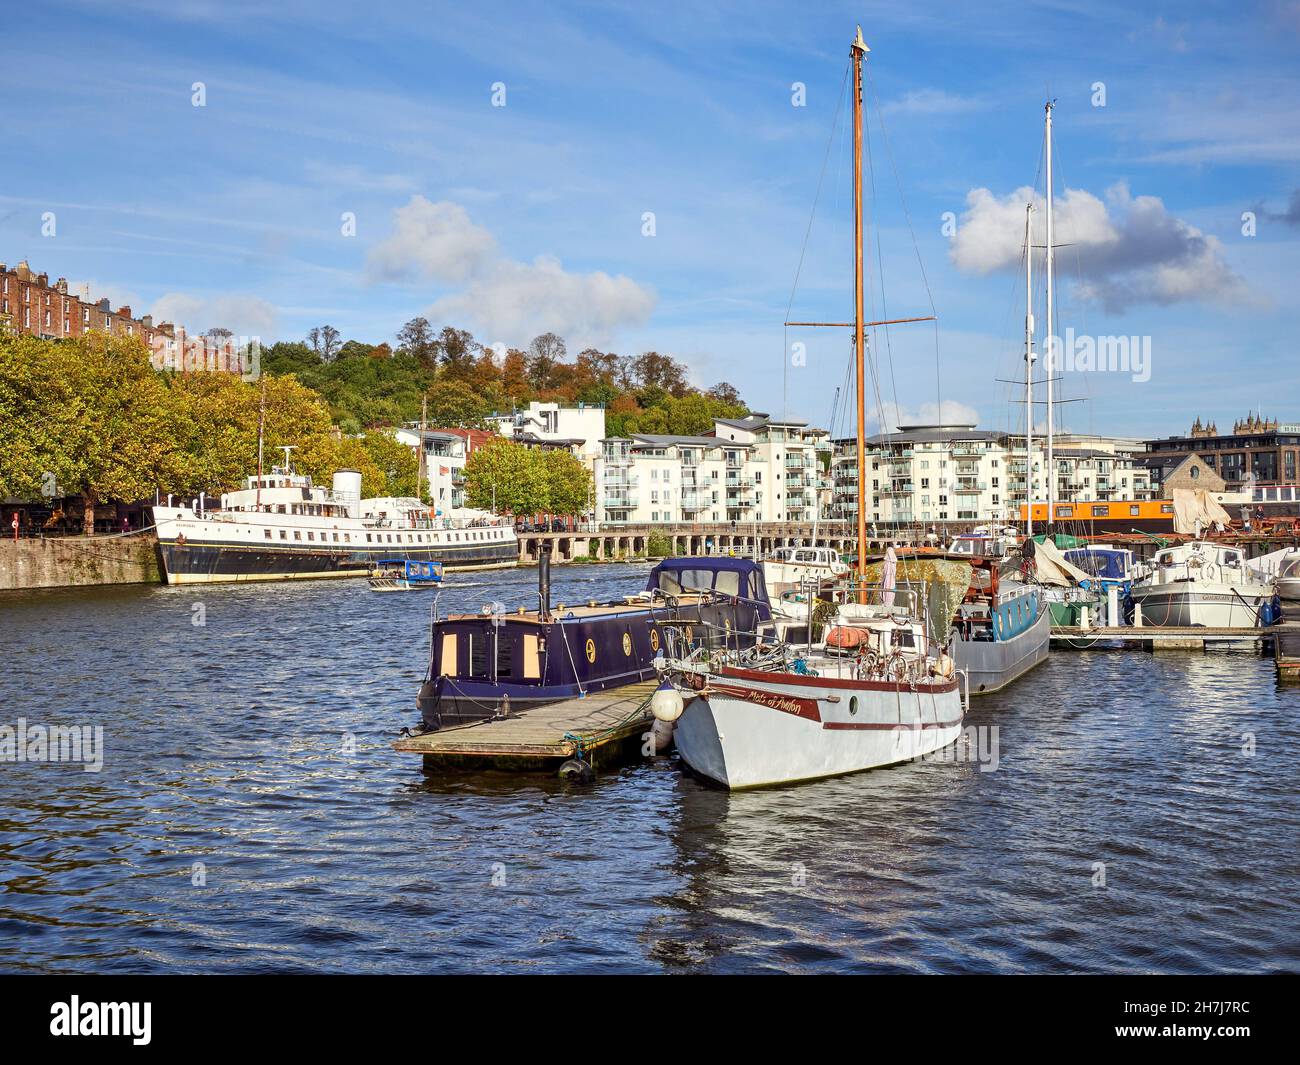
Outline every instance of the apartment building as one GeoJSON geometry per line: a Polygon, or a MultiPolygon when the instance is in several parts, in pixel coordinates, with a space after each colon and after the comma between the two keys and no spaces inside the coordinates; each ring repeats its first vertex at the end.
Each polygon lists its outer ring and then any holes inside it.
{"type": "MultiPolygon", "coordinates": [[[[997,522],[1015,520],[1031,492],[1035,501],[1047,500],[1048,484],[1045,442],[1035,437],[1032,463],[1026,463],[1025,435],[978,429],[975,425],[905,426],[892,433],[867,439],[865,484],[868,521],[887,525],[955,521],[997,522]]],[[[1056,498],[1060,503],[1082,500],[1131,500],[1152,498],[1147,470],[1135,466],[1131,450],[1137,442],[1120,439],[1065,434],[1054,439],[1053,460],[1056,470],[1056,498]]],[[[857,482],[856,439],[835,440],[832,467],[833,491],[829,517],[857,522],[857,482]]]]}
{"type": "Polygon", "coordinates": [[[467,460],[474,450],[495,439],[495,434],[476,429],[458,428],[421,430],[417,425],[393,429],[394,439],[414,450],[420,460],[420,474],[424,493],[442,514],[467,506],[464,468],[467,460]]]}
{"type": "Polygon", "coordinates": [[[187,372],[207,370],[242,373],[248,370],[248,358],[234,340],[187,334],[183,327],[169,322],[155,323],[149,314],[136,318],[128,304],[114,309],[109,299],[93,300],[87,291],[79,295],[71,291],[66,278],[59,278],[51,285],[48,273],[35,273],[24,260],[11,269],[0,262],[0,331],[49,339],[70,339],[95,331],[116,337],[139,337],[150,350],[154,368],[187,372]]]}
{"type": "Polygon", "coordinates": [[[603,406],[580,404],[576,407],[563,407],[559,403],[532,401],[526,410],[519,410],[507,415],[493,415],[489,420],[499,434],[527,445],[547,447],[566,447],[591,469],[602,452],[602,441],[605,435],[605,412],[603,406]]]}
{"type": "Polygon", "coordinates": [[[1300,483],[1300,423],[1284,423],[1252,414],[1235,422],[1230,432],[1220,433],[1214,421],[1203,423],[1199,417],[1186,435],[1147,440],[1145,444],[1148,464],[1157,478],[1165,471],[1176,469],[1187,456],[1195,454],[1224,480],[1229,491],[1251,490],[1257,486],[1294,485],[1300,483]]]}
{"type": "Polygon", "coordinates": [[[607,523],[728,522],[743,523],[806,520],[813,518],[819,492],[830,483],[820,473],[820,455],[829,452],[829,434],[799,421],[775,421],[762,413],[739,419],[718,419],[711,435],[695,436],[635,435],[603,440],[595,467],[597,520],[607,523]]]}

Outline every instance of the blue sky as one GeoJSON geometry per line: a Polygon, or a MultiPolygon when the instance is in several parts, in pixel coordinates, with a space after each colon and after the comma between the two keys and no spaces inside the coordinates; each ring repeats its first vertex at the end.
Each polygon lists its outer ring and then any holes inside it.
{"type": "Polygon", "coordinates": [[[1087,400],[1062,409],[1060,420],[1074,430],[1149,435],[1182,431],[1196,415],[1228,423],[1248,409],[1300,422],[1294,346],[1300,243],[1300,65],[1300,2],[1255,3],[687,4],[355,4],[124,0],[69,4],[5,37],[0,82],[8,104],[0,173],[0,261],[21,260],[133,307],[277,340],[329,322],[350,338],[380,342],[416,314],[471,329],[482,342],[521,346],[544,329],[626,354],[655,348],[684,360],[701,386],[730,380],[754,407],[826,423],[848,358],[847,331],[782,329],[810,215],[813,223],[792,313],[796,319],[851,318],[850,154],[845,113],[832,136],[855,23],[870,44],[869,127],[872,136],[874,304],[897,317],[939,312],[938,346],[931,325],[904,326],[878,336],[886,420],[933,420],[935,401],[990,428],[1024,424],[1008,379],[1022,375],[1023,283],[1018,257],[1025,187],[1041,190],[1042,102],[1056,98],[1059,321],[1079,333],[1150,336],[1150,381],[1119,373],[1065,372],[1060,391],[1087,400]],[[788,343],[806,344],[806,365],[789,365],[788,343]],[[55,212],[56,235],[42,236],[42,213],[55,212]],[[1256,212],[1255,235],[1242,235],[1244,211],[1256,212]],[[203,82],[206,106],[193,107],[193,83],[203,82]],[[342,233],[344,212],[356,215],[356,236],[342,233]],[[806,86],[806,106],[792,106],[796,81],[806,86]]]}

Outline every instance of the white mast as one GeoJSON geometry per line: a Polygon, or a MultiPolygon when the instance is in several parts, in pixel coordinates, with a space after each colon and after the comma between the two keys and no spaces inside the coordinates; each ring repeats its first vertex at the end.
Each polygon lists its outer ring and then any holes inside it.
{"type": "Polygon", "coordinates": [[[1046,120],[1046,298],[1046,407],[1047,523],[1050,530],[1054,522],[1054,506],[1056,491],[1056,474],[1054,466],[1053,378],[1056,365],[1060,362],[1059,349],[1054,332],[1053,286],[1054,282],[1052,133],[1052,100],[1045,104],[1046,120]],[[1053,350],[1058,352],[1058,358],[1053,360],[1053,350]]]}
{"type": "Polygon", "coordinates": [[[1025,328],[1026,390],[1025,397],[1026,423],[1026,515],[1025,534],[1027,538],[1033,535],[1033,509],[1034,502],[1032,472],[1033,460],[1033,435],[1032,426],[1033,414],[1032,369],[1035,356],[1033,350],[1034,319],[1032,309],[1032,273],[1031,269],[1032,239],[1031,226],[1032,202],[1026,205],[1025,252],[1026,307],[1025,328]]]}

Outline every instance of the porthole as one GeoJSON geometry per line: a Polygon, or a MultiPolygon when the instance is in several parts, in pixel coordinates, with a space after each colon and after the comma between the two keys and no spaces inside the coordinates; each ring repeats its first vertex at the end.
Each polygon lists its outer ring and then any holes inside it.
{"type": "Polygon", "coordinates": [[[849,706],[849,712],[851,716],[856,714],[858,711],[858,697],[855,695],[850,697],[849,706]]]}

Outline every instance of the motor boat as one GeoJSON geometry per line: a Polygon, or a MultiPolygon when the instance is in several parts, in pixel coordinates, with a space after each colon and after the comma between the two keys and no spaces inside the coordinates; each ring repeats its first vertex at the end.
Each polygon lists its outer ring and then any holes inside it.
{"type": "Polygon", "coordinates": [[[1141,609],[1142,625],[1176,627],[1248,628],[1263,624],[1275,593],[1272,583],[1248,568],[1243,551],[1237,548],[1199,540],[1162,549],[1152,558],[1152,575],[1132,586],[1131,592],[1135,607],[1141,609]]]}

